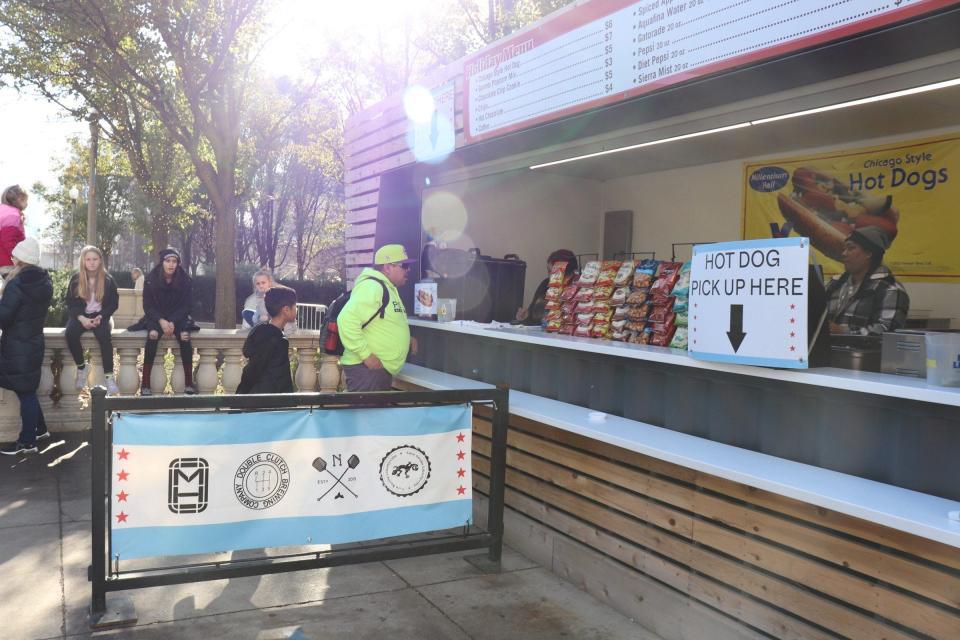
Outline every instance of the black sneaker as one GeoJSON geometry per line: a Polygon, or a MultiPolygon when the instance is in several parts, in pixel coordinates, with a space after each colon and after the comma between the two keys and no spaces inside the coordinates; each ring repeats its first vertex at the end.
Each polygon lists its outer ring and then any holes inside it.
{"type": "Polygon", "coordinates": [[[51,436],[50,432],[47,430],[45,431],[36,435],[36,439],[37,441],[47,439],[49,439],[51,436]]]}
{"type": "Polygon", "coordinates": [[[197,395],[198,391],[195,385],[186,385],[184,389],[184,394],[189,395],[197,395]]]}
{"type": "Polygon", "coordinates": [[[39,450],[36,445],[27,445],[17,441],[16,442],[10,443],[0,448],[0,454],[7,455],[15,455],[22,454],[35,453],[39,450]]]}

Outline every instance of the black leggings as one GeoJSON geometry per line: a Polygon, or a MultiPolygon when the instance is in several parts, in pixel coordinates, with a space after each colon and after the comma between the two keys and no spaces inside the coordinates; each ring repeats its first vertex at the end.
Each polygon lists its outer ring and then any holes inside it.
{"type": "MultiPolygon", "coordinates": [[[[100,346],[104,374],[112,374],[114,361],[111,334],[112,327],[109,318],[98,326],[89,330],[93,333],[100,346]]],[[[68,348],[76,365],[81,368],[85,364],[83,351],[80,338],[86,330],[75,317],[71,317],[68,321],[65,331],[65,336],[68,348]]]]}
{"type": "MultiPolygon", "coordinates": [[[[190,340],[184,340],[180,338],[181,331],[177,330],[173,333],[179,344],[182,363],[183,363],[185,368],[192,368],[192,364],[193,348],[190,340]]],[[[152,366],[156,356],[159,342],[162,332],[158,332],[160,335],[155,339],[150,338],[148,333],[148,338],[146,342],[144,356],[144,366],[152,366]]]]}

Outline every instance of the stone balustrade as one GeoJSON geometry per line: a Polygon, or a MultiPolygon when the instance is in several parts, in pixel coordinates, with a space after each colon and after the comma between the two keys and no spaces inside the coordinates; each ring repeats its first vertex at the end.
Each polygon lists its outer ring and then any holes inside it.
{"type": "MultiPolygon", "coordinates": [[[[38,393],[49,428],[54,431],[83,429],[90,425],[89,394],[75,388],[76,367],[69,353],[62,328],[47,328],[45,332],[45,346],[44,365],[38,393]]],[[[232,393],[239,383],[244,362],[242,347],[248,331],[243,329],[231,330],[203,329],[191,335],[194,348],[194,380],[200,394],[232,393]]],[[[319,354],[320,331],[298,330],[289,340],[291,351],[291,361],[296,363],[294,382],[297,391],[312,391],[335,392],[342,386],[338,357],[319,354]]],[[[146,331],[131,332],[116,328],[112,335],[116,379],[122,395],[135,395],[140,387],[139,365],[146,338],[146,331]]],[[[182,393],[185,385],[178,344],[174,338],[162,338],[149,384],[155,395],[168,392],[182,393]],[[172,352],[174,361],[171,371],[164,364],[167,352],[172,352]]],[[[0,389],[0,439],[13,440],[20,428],[19,405],[16,395],[8,390],[0,389]]],[[[81,343],[89,352],[88,385],[92,387],[103,383],[104,378],[99,346],[91,332],[83,334],[81,343]]]]}

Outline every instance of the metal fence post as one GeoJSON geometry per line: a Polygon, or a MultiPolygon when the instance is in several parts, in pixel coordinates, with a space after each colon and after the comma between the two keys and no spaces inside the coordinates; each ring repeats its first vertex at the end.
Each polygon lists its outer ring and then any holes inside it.
{"type": "Polygon", "coordinates": [[[99,386],[91,390],[92,404],[92,456],[91,527],[92,547],[89,574],[92,585],[92,595],[91,614],[96,615],[106,613],[106,570],[108,562],[106,540],[106,506],[107,493],[106,484],[107,462],[106,441],[105,388],[99,386]]]}
{"type": "Polygon", "coordinates": [[[492,440],[490,462],[490,488],[488,506],[488,522],[487,527],[492,537],[489,549],[489,560],[498,564],[501,558],[503,541],[504,525],[504,504],[506,461],[507,434],[509,414],[509,389],[504,385],[498,385],[493,416],[492,429],[492,440]]]}

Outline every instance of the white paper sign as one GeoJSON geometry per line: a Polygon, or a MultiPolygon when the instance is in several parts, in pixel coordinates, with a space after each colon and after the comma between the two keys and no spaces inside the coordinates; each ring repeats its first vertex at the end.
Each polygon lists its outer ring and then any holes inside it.
{"type": "Polygon", "coordinates": [[[414,302],[414,315],[425,317],[436,316],[438,310],[437,287],[437,283],[433,282],[422,282],[414,284],[414,291],[415,295],[414,302]]]}
{"type": "Polygon", "coordinates": [[[689,354],[694,358],[724,362],[788,368],[808,368],[807,307],[809,244],[808,238],[795,237],[719,243],[694,247],[689,298],[689,354]]]}

